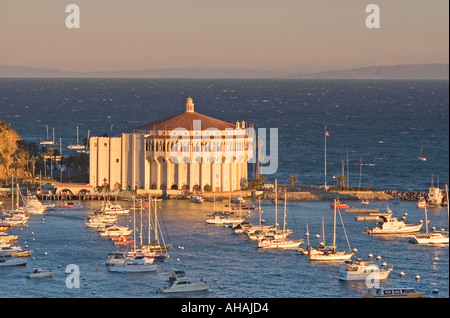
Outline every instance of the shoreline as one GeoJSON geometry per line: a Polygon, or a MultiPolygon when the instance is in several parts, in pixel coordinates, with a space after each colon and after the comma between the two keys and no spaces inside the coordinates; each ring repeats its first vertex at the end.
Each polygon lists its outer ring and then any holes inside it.
{"type": "MultiPolygon", "coordinates": [[[[135,192],[121,191],[75,194],[41,194],[36,196],[43,200],[102,200],[107,197],[119,200],[129,200],[134,196],[137,198],[148,198],[148,195],[165,199],[189,199],[196,195],[201,196],[207,199],[213,199],[215,197],[226,200],[230,197],[235,198],[239,197],[256,199],[260,196],[262,200],[275,200],[275,194],[274,188],[268,188],[261,190],[244,190],[229,192],[184,192],[181,190],[146,190],[140,189],[135,192]]],[[[367,190],[363,191],[353,190],[339,190],[335,189],[326,191],[322,188],[316,186],[296,185],[293,189],[290,185],[280,184],[278,188],[278,200],[284,199],[284,189],[287,193],[287,200],[292,201],[332,201],[335,199],[339,199],[343,201],[359,201],[363,199],[377,201],[388,201],[393,200],[397,197],[402,201],[417,201],[421,198],[427,196],[427,193],[412,191],[386,190],[367,190]]],[[[4,191],[0,198],[10,198],[9,192],[4,191]]],[[[74,182],[73,186],[78,186],[74,182]]]]}

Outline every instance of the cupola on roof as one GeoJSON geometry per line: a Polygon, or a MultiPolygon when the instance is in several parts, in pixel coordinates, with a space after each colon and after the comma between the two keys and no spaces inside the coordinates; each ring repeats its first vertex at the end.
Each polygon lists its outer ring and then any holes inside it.
{"type": "Polygon", "coordinates": [[[199,120],[201,123],[201,129],[204,130],[208,128],[215,128],[221,130],[223,130],[227,128],[232,129],[236,128],[236,126],[230,123],[208,116],[198,113],[194,112],[194,106],[193,99],[189,96],[186,103],[186,112],[145,124],[134,128],[135,131],[139,130],[140,131],[165,130],[169,131],[178,128],[183,128],[187,130],[193,130],[194,120],[199,120]]]}

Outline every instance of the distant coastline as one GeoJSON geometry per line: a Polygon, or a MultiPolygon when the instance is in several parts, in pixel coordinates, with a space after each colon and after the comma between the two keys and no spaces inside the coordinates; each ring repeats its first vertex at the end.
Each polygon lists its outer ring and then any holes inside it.
{"type": "Polygon", "coordinates": [[[296,71],[284,71],[237,68],[219,68],[197,67],[154,69],[111,71],[102,71],[82,72],[64,71],[56,69],[25,67],[23,66],[10,66],[0,65],[0,78],[187,78],[229,78],[252,79],[264,78],[271,79],[353,79],[408,80],[449,80],[449,64],[437,63],[430,63],[426,64],[411,64],[384,66],[383,65],[312,73],[300,73],[296,71]]]}

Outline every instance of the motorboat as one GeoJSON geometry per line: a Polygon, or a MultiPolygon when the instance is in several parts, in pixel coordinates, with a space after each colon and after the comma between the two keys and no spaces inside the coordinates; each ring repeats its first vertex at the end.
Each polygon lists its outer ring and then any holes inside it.
{"type": "Polygon", "coordinates": [[[369,205],[369,200],[367,199],[363,199],[361,202],[362,205],[369,205]]]}
{"type": "Polygon", "coordinates": [[[192,197],[189,201],[195,203],[203,203],[204,199],[202,197],[198,196],[196,196],[192,197]]]}
{"type": "Polygon", "coordinates": [[[392,266],[388,267],[384,263],[381,267],[375,264],[373,260],[366,260],[359,259],[352,261],[346,261],[344,265],[340,267],[339,276],[339,280],[349,281],[360,280],[364,280],[372,278],[375,280],[383,280],[387,279],[389,275],[393,268],[392,266]]]}
{"type": "Polygon", "coordinates": [[[363,233],[373,235],[383,234],[385,235],[394,234],[406,234],[418,232],[420,231],[423,222],[417,225],[405,224],[404,220],[399,220],[394,217],[380,217],[380,221],[378,222],[376,227],[372,229],[368,229],[363,233]]]}
{"type": "Polygon", "coordinates": [[[108,227],[105,230],[100,232],[99,235],[102,237],[115,237],[126,236],[132,233],[133,231],[126,226],[122,226],[115,225],[108,227]]]}
{"type": "Polygon", "coordinates": [[[250,240],[261,240],[267,237],[270,237],[276,239],[283,239],[293,233],[293,231],[289,229],[283,230],[285,231],[279,230],[274,230],[276,229],[272,226],[265,226],[264,228],[248,231],[244,231],[244,234],[246,234],[250,240]]]}
{"type": "Polygon", "coordinates": [[[421,197],[417,203],[416,203],[418,208],[425,208],[426,204],[426,200],[422,197],[422,199],[421,197]]]}
{"type": "Polygon", "coordinates": [[[345,209],[349,207],[348,204],[341,203],[339,200],[335,200],[335,202],[331,204],[330,203],[330,207],[334,209],[334,208],[341,209],[345,209]]]}
{"type": "Polygon", "coordinates": [[[32,278],[51,278],[53,274],[51,273],[53,272],[44,269],[38,268],[34,270],[33,271],[26,274],[26,277],[31,279],[32,278]]]}
{"type": "Polygon", "coordinates": [[[196,292],[203,291],[207,291],[211,285],[202,279],[197,282],[192,281],[187,278],[184,271],[174,271],[169,274],[169,278],[168,285],[164,288],[158,288],[158,292],[165,294],[176,293],[196,292]]]}
{"type": "Polygon", "coordinates": [[[250,229],[252,225],[247,221],[246,221],[239,223],[233,226],[232,228],[232,232],[236,234],[240,234],[245,232],[243,231],[250,229]]]}
{"type": "Polygon", "coordinates": [[[224,214],[216,213],[211,217],[213,218],[206,219],[206,223],[209,224],[223,225],[232,224],[238,224],[244,221],[244,218],[237,217],[230,214],[224,214]]]}
{"type": "Polygon", "coordinates": [[[3,233],[0,233],[0,243],[8,243],[17,241],[18,237],[18,235],[9,235],[5,233],[1,232],[3,233]]]}
{"type": "Polygon", "coordinates": [[[27,261],[28,263],[28,258],[23,258],[15,256],[17,255],[11,254],[0,254],[0,267],[15,266],[26,265],[27,261]]]}
{"type": "Polygon", "coordinates": [[[119,262],[109,265],[109,272],[130,273],[157,272],[157,265],[154,265],[153,262],[149,262],[143,257],[138,257],[132,258],[126,257],[123,262],[119,262]]]}
{"type": "Polygon", "coordinates": [[[26,199],[25,208],[26,212],[32,214],[43,214],[45,211],[47,207],[40,202],[35,195],[27,195],[26,199]]]}
{"type": "Polygon", "coordinates": [[[300,244],[304,241],[301,239],[296,241],[294,240],[289,240],[285,238],[280,239],[270,238],[264,238],[266,239],[259,240],[258,243],[258,248],[267,249],[298,249],[300,244]]]}
{"type": "Polygon", "coordinates": [[[413,288],[407,287],[399,287],[395,288],[389,287],[384,287],[382,286],[377,288],[366,288],[364,294],[364,298],[422,298],[424,293],[418,292],[413,288]]]}
{"type": "Polygon", "coordinates": [[[108,201],[107,203],[102,204],[101,211],[105,213],[106,214],[128,214],[130,210],[131,209],[126,209],[124,208],[119,204],[108,201]]]}
{"type": "Polygon", "coordinates": [[[109,253],[108,256],[107,260],[104,264],[108,266],[113,265],[120,263],[124,263],[126,257],[124,252],[112,252],[114,253],[109,253]]]}
{"type": "Polygon", "coordinates": [[[244,204],[245,203],[245,199],[241,198],[243,197],[240,197],[236,198],[232,198],[230,199],[230,203],[240,204],[244,204]]]}
{"type": "Polygon", "coordinates": [[[386,217],[386,218],[391,216],[391,213],[370,213],[367,215],[358,215],[354,217],[355,221],[377,221],[381,218],[379,217],[386,217]]]}

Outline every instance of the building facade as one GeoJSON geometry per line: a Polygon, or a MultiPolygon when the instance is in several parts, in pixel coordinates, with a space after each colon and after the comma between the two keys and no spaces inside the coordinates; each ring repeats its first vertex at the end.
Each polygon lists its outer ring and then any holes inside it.
{"type": "Polygon", "coordinates": [[[248,162],[253,156],[253,136],[243,120],[232,124],[195,112],[192,98],[187,98],[186,111],[177,115],[136,127],[132,134],[124,134],[120,137],[90,137],[90,185],[97,186],[108,185],[111,189],[132,190],[140,189],[155,190],[177,189],[191,191],[232,191],[240,189],[246,185],[248,176],[248,162]]]}

